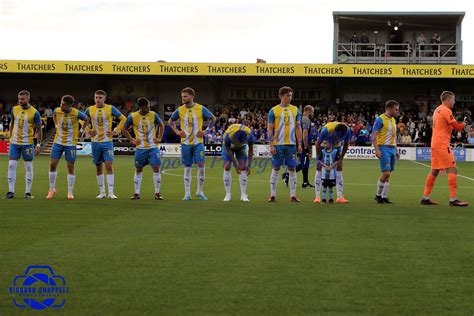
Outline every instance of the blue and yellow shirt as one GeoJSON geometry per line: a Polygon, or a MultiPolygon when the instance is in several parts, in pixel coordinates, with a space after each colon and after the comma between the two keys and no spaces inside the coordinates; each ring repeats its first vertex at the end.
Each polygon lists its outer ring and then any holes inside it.
{"type": "Polygon", "coordinates": [[[67,146],[76,146],[78,141],[79,135],[79,121],[82,120],[82,121],[86,120],[86,115],[75,108],[71,108],[71,111],[68,113],[64,113],[59,106],[55,110],[53,114],[56,120],[56,130],[54,140],[54,142],[60,145],[67,146]]]}
{"type": "Polygon", "coordinates": [[[336,147],[340,146],[344,143],[349,142],[352,136],[352,133],[348,126],[346,133],[339,133],[335,131],[336,126],[344,123],[336,122],[330,122],[323,126],[320,133],[319,134],[319,139],[322,143],[324,141],[328,141],[331,145],[336,147]]]}
{"type": "Polygon", "coordinates": [[[203,137],[198,137],[197,134],[202,128],[204,120],[212,119],[213,115],[206,107],[198,103],[194,103],[192,107],[188,108],[184,104],[178,107],[173,113],[171,117],[172,121],[180,120],[181,130],[186,133],[186,137],[181,139],[182,144],[190,145],[194,145],[198,144],[203,143],[203,137]]]}
{"type": "Polygon", "coordinates": [[[242,124],[233,124],[228,127],[223,136],[224,145],[230,146],[233,149],[239,149],[247,144],[252,145],[254,144],[254,136],[249,127],[242,124]],[[242,140],[241,135],[245,136],[242,138],[246,140],[244,142],[240,141],[242,140]]]}
{"type": "Polygon", "coordinates": [[[295,106],[291,105],[284,107],[280,105],[276,105],[269,111],[268,118],[268,124],[274,124],[273,145],[296,145],[296,128],[300,126],[301,122],[301,118],[299,109],[295,106]]]}
{"type": "Polygon", "coordinates": [[[372,132],[379,132],[376,140],[378,145],[392,146],[396,146],[396,139],[397,125],[396,121],[394,117],[389,117],[384,114],[382,114],[376,118],[373,128],[372,132]]]}
{"type": "Polygon", "coordinates": [[[35,125],[41,125],[41,117],[38,111],[34,107],[30,105],[27,109],[23,109],[20,105],[16,105],[18,106],[14,106],[11,112],[11,122],[13,123],[11,136],[10,141],[11,144],[20,145],[30,145],[34,144],[34,129],[35,125]]]}
{"type": "Polygon", "coordinates": [[[155,142],[155,138],[157,137],[157,126],[162,125],[162,121],[157,112],[151,111],[145,115],[140,114],[139,111],[137,111],[130,114],[127,119],[125,123],[125,128],[133,127],[136,139],[140,140],[140,144],[135,148],[145,149],[154,148],[158,148],[158,143],[155,142]]]}
{"type": "Polygon", "coordinates": [[[95,105],[91,106],[85,111],[85,115],[89,117],[92,125],[92,130],[96,131],[97,135],[91,139],[94,142],[108,142],[113,141],[112,137],[108,136],[106,133],[112,131],[112,128],[114,117],[119,119],[120,122],[116,129],[118,132],[122,129],[126,121],[126,117],[115,107],[111,105],[106,104],[100,108],[95,105]]]}

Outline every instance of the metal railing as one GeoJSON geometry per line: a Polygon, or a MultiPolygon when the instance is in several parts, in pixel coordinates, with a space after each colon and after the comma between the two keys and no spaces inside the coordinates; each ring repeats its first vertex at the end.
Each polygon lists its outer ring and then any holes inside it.
{"type": "Polygon", "coordinates": [[[372,43],[339,43],[337,46],[338,63],[406,63],[419,64],[421,63],[456,64],[458,52],[456,43],[425,44],[393,43],[380,44],[372,43]]]}
{"type": "Polygon", "coordinates": [[[434,60],[441,64],[443,60],[450,59],[456,59],[457,53],[457,45],[454,43],[447,43],[445,44],[422,44],[416,45],[417,59],[420,63],[427,60],[432,61],[434,60]]]}

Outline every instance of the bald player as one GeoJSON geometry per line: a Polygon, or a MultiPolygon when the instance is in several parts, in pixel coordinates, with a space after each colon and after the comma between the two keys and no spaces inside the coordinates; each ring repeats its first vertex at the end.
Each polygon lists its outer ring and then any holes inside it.
{"type": "Polygon", "coordinates": [[[426,179],[425,187],[423,197],[421,201],[421,205],[438,205],[439,203],[430,200],[430,194],[434,186],[438,174],[443,170],[448,174],[448,182],[450,193],[450,206],[468,206],[468,202],[458,200],[456,195],[457,187],[457,170],[453,150],[450,145],[450,140],[453,129],[457,131],[464,129],[467,124],[457,122],[452,113],[455,102],[455,93],[448,91],[444,91],[441,95],[441,100],[442,104],[436,108],[433,117],[433,131],[431,145],[431,169],[426,179]]]}

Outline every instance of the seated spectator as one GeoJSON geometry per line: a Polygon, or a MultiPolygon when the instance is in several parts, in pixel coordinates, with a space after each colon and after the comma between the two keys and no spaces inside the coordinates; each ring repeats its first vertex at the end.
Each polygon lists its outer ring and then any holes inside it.
{"type": "Polygon", "coordinates": [[[474,129],[471,128],[471,130],[468,135],[468,143],[470,144],[474,144],[474,129]]]}
{"type": "Polygon", "coordinates": [[[411,144],[412,142],[412,138],[409,133],[406,129],[401,139],[401,144],[411,144]]]}

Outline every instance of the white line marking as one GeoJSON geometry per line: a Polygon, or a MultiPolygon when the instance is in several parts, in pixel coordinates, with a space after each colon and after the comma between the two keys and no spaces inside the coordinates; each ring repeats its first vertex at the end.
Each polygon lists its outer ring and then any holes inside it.
{"type": "MultiPolygon", "coordinates": [[[[431,168],[431,166],[427,164],[416,161],[412,161],[412,162],[426,167],[431,168]]],[[[458,175],[459,177],[467,179],[467,180],[474,181],[474,178],[472,178],[462,175],[458,173],[458,175]]]]}
{"type": "MultiPolygon", "coordinates": [[[[176,169],[166,169],[161,172],[169,176],[180,177],[184,176],[181,174],[177,174],[171,173],[168,171],[183,170],[183,168],[178,168],[176,169]]],[[[376,184],[374,183],[356,183],[344,182],[344,185],[355,186],[374,186],[375,188],[376,184]]],[[[407,188],[405,187],[418,188],[424,188],[424,186],[415,185],[399,184],[390,184],[391,187],[402,187],[407,188]]],[[[248,179],[248,181],[254,182],[258,182],[269,183],[269,178],[268,180],[254,179],[248,179]]],[[[222,180],[222,178],[218,177],[210,177],[206,176],[205,179],[218,180],[222,180]]],[[[473,189],[474,187],[474,186],[461,186],[463,187],[458,187],[458,189],[473,189]]],[[[233,182],[238,182],[238,178],[237,180],[234,176],[233,178],[233,182]]],[[[438,186],[436,187],[443,188],[448,188],[448,186],[438,186]]],[[[248,176],[252,178],[252,175],[248,176]]],[[[198,176],[194,176],[195,179],[198,176]]]]}

